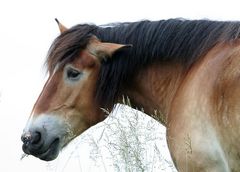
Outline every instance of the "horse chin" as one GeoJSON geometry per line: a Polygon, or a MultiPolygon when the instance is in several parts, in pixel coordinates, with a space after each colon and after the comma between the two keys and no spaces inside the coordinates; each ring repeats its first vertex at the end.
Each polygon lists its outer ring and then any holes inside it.
{"type": "Polygon", "coordinates": [[[55,139],[50,145],[46,151],[45,152],[38,155],[34,155],[37,157],[42,160],[46,161],[50,161],[56,159],[59,154],[60,150],[60,141],[59,139],[55,139]]]}

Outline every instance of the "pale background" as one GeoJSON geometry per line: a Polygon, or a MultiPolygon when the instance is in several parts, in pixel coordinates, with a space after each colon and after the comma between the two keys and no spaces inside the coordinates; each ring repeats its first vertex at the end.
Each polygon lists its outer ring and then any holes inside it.
{"type": "MultiPolygon", "coordinates": [[[[46,79],[44,73],[43,62],[46,56],[48,48],[53,40],[59,33],[54,18],[57,18],[69,27],[80,23],[88,23],[103,24],[115,22],[130,21],[136,21],[144,19],[156,20],[172,18],[202,19],[205,18],[219,20],[240,20],[240,10],[239,1],[235,0],[226,0],[222,1],[218,0],[201,0],[197,1],[191,0],[126,0],[64,0],[43,0],[39,1],[29,0],[1,0],[0,3],[0,172],[24,171],[28,172],[32,171],[36,172],[53,171],[104,171],[102,167],[95,167],[89,158],[89,146],[84,140],[84,136],[80,138],[78,144],[72,143],[60,156],[56,161],[49,163],[44,162],[32,157],[28,157],[20,161],[21,153],[22,155],[20,137],[23,128],[33,105],[46,79]],[[70,152],[78,152],[73,157],[70,152]]],[[[164,156],[169,159],[168,151],[164,151],[164,156]]],[[[164,132],[163,128],[160,132],[164,132]]]]}

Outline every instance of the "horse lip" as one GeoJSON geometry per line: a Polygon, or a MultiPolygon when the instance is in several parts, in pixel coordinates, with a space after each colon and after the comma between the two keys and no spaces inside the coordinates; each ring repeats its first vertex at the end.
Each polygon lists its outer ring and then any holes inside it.
{"type": "Polygon", "coordinates": [[[57,156],[59,152],[60,139],[58,138],[56,138],[50,145],[46,150],[45,152],[35,155],[33,155],[41,159],[42,160],[49,161],[54,160],[57,156]]]}

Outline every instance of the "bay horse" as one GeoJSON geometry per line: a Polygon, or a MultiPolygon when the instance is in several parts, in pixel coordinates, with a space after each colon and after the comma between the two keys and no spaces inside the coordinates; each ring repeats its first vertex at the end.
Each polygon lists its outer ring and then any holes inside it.
{"type": "Polygon", "coordinates": [[[139,109],[143,108],[147,115],[153,116],[167,128],[167,141],[171,156],[178,171],[187,172],[199,171],[218,172],[240,171],[240,40],[240,22],[199,20],[170,19],[158,21],[144,21],[125,23],[120,23],[98,26],[91,24],[80,24],[68,29],[58,22],[61,33],[54,41],[49,51],[46,61],[49,77],[45,84],[41,93],[34,106],[21,138],[23,142],[23,151],[27,154],[35,156],[43,160],[48,161],[55,159],[58,155],[60,150],[72,140],[90,127],[104,120],[107,116],[101,108],[113,110],[115,104],[121,102],[123,95],[129,97],[133,108],[139,109]]]}

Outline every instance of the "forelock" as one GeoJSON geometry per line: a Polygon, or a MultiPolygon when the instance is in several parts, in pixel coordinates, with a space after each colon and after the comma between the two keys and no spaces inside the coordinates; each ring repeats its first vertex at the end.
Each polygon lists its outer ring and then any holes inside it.
{"type": "Polygon", "coordinates": [[[62,66],[72,61],[77,57],[81,50],[85,49],[89,41],[93,34],[92,32],[96,29],[96,26],[92,25],[77,25],[73,27],[64,32],[55,39],[52,44],[48,52],[48,54],[46,59],[45,64],[47,67],[48,72],[53,72],[53,71],[57,65],[62,66]]]}

